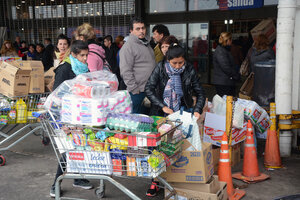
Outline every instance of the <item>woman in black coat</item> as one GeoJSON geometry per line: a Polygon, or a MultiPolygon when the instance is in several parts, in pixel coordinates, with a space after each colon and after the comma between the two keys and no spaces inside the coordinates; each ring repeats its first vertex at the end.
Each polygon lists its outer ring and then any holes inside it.
{"type": "Polygon", "coordinates": [[[254,72],[254,68],[256,63],[264,61],[267,61],[275,59],[275,55],[274,51],[270,48],[268,39],[265,34],[261,34],[256,38],[255,39],[254,46],[251,48],[253,48],[250,56],[250,66],[251,66],[250,70],[253,72],[254,72]]]}
{"type": "Polygon", "coordinates": [[[227,32],[222,32],[220,35],[219,40],[219,44],[216,49],[213,56],[213,64],[214,68],[213,73],[213,83],[215,86],[217,94],[222,97],[224,95],[236,96],[235,95],[235,86],[237,82],[240,78],[240,76],[237,69],[238,69],[234,61],[234,59],[231,53],[231,49],[230,49],[232,41],[232,37],[231,33],[227,32]]]}
{"type": "Polygon", "coordinates": [[[181,106],[185,106],[189,110],[193,110],[195,117],[200,117],[205,101],[205,95],[199,79],[196,72],[191,64],[187,63],[184,57],[185,52],[183,48],[176,43],[170,45],[166,54],[166,61],[158,64],[152,73],[145,87],[145,92],[147,97],[151,102],[152,107],[151,110],[153,115],[163,115],[170,114],[179,110],[181,106]],[[197,98],[195,107],[193,105],[193,100],[192,98],[193,92],[197,98]]]}

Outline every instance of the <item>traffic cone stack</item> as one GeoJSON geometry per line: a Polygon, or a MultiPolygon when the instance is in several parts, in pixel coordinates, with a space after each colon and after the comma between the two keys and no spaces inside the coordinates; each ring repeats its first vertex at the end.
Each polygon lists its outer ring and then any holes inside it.
{"type": "Polygon", "coordinates": [[[269,178],[269,176],[265,174],[260,173],[258,167],[257,155],[255,146],[254,144],[253,131],[251,123],[249,119],[247,126],[247,134],[245,144],[244,157],[243,168],[243,172],[240,172],[232,175],[233,178],[239,179],[245,181],[243,182],[252,183],[263,181],[269,178]]]}
{"type": "Polygon", "coordinates": [[[236,200],[240,199],[245,195],[245,191],[244,190],[234,189],[232,181],[231,170],[230,160],[229,157],[228,138],[225,132],[222,138],[222,140],[220,154],[219,166],[218,171],[219,180],[227,183],[227,189],[228,195],[230,200],[236,200]]]}
{"type": "Polygon", "coordinates": [[[271,124],[272,122],[270,129],[268,129],[267,135],[266,146],[265,146],[264,163],[266,168],[282,168],[282,165],[280,155],[279,144],[276,129],[276,113],[275,103],[271,103],[270,106],[270,114],[271,124]]]}

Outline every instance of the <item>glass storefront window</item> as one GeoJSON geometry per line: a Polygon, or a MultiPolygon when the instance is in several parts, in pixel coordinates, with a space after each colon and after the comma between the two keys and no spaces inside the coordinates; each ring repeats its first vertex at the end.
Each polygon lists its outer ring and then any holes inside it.
{"type": "Polygon", "coordinates": [[[112,36],[113,37],[113,41],[118,35],[121,35],[125,37],[125,36],[129,35],[129,26],[123,26],[119,25],[121,26],[106,26],[105,28],[105,32],[106,36],[108,34],[112,36]]]}
{"type": "Polygon", "coordinates": [[[208,83],[209,69],[209,59],[208,55],[209,51],[209,44],[208,40],[209,24],[207,23],[190,23],[188,26],[188,48],[189,60],[193,65],[197,72],[201,75],[200,79],[202,83],[208,83]]]}
{"type": "MultiPolygon", "coordinates": [[[[186,28],[186,24],[163,24],[168,27],[170,34],[175,36],[179,41],[183,47],[186,47],[186,34],[187,36],[186,28]]],[[[152,29],[155,25],[156,24],[152,24],[151,26],[150,24],[150,30],[148,31],[150,34],[151,37],[152,35],[152,29]]]]}
{"type": "Polygon", "coordinates": [[[216,0],[189,0],[189,11],[202,10],[206,10],[219,9],[219,5],[218,7],[217,2],[216,0]]]}
{"type": "Polygon", "coordinates": [[[67,16],[70,17],[76,17],[93,16],[98,16],[102,15],[102,2],[98,2],[96,3],[76,4],[68,4],[67,7],[67,16]]]}
{"type": "Polygon", "coordinates": [[[118,1],[104,2],[104,14],[105,16],[110,15],[129,15],[134,14],[135,10],[135,1],[133,0],[126,0],[128,1],[121,0],[123,1],[118,1]]]}
{"type": "Polygon", "coordinates": [[[55,18],[63,18],[64,16],[64,9],[63,5],[54,5],[52,6],[35,6],[35,18],[38,19],[55,18]]]}
{"type": "Polygon", "coordinates": [[[11,7],[12,15],[12,19],[32,19],[33,17],[32,6],[25,7],[23,6],[24,7],[17,6],[13,6],[11,7]]]}
{"type": "Polygon", "coordinates": [[[148,8],[149,13],[157,13],[172,12],[185,11],[186,9],[185,0],[148,0],[148,2],[149,10],[148,8]]]}

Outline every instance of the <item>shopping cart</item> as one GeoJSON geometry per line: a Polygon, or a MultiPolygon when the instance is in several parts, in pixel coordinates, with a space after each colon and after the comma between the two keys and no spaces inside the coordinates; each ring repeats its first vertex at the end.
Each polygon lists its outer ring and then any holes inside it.
{"type": "Polygon", "coordinates": [[[56,180],[55,187],[55,199],[60,200],[60,186],[62,179],[93,179],[100,180],[100,185],[95,191],[96,196],[100,199],[105,196],[105,189],[104,180],[108,181],[118,188],[131,198],[137,200],[141,199],[120,183],[113,179],[112,176],[139,178],[156,178],[167,188],[172,192],[165,198],[168,199],[173,196],[177,199],[176,191],[169,185],[167,181],[160,177],[160,174],[166,170],[166,167],[174,163],[181,155],[181,147],[183,136],[181,132],[178,128],[183,123],[176,121],[164,120],[157,124],[160,128],[162,123],[172,126],[169,130],[164,133],[154,132],[135,132],[129,133],[118,131],[113,131],[106,128],[94,128],[85,126],[69,124],[57,122],[51,112],[41,115],[43,125],[49,137],[61,168],[64,173],[56,180]]]}
{"type": "Polygon", "coordinates": [[[39,119],[34,117],[32,113],[43,109],[43,105],[49,93],[44,93],[42,94],[30,94],[25,96],[9,97],[0,94],[0,162],[0,166],[4,165],[6,161],[3,155],[1,155],[1,152],[8,150],[23,140],[30,135],[34,134],[42,138],[42,143],[45,145],[49,144],[50,140],[47,136],[46,138],[39,119]],[[16,131],[12,133],[10,132],[17,128],[17,127],[21,127],[16,131]]]}

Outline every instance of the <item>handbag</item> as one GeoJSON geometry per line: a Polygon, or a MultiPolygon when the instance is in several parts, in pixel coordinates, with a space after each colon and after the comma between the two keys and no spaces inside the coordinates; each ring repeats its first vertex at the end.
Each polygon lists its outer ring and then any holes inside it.
{"type": "Polygon", "coordinates": [[[250,72],[250,58],[252,53],[253,47],[251,47],[248,52],[244,60],[241,65],[240,70],[240,74],[243,76],[248,76],[250,72]]]}
{"type": "Polygon", "coordinates": [[[252,91],[254,84],[254,74],[255,73],[251,72],[243,84],[240,89],[240,92],[244,95],[251,96],[252,91]]]}
{"type": "Polygon", "coordinates": [[[242,63],[240,69],[240,74],[243,76],[248,76],[249,74],[249,69],[250,61],[249,57],[246,57],[242,63]]]}

